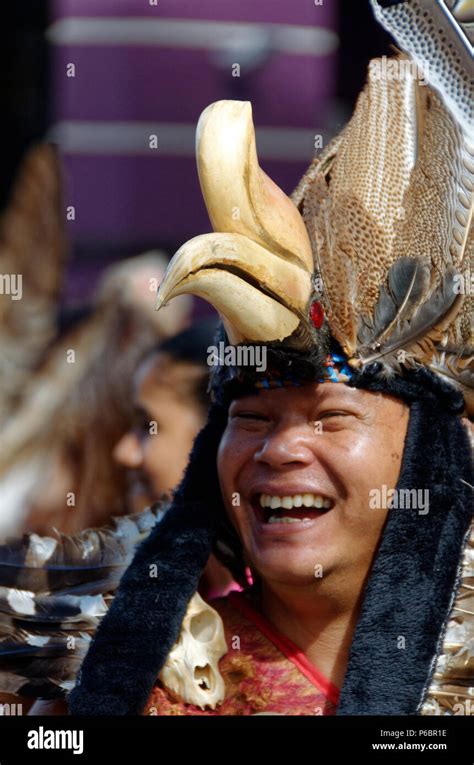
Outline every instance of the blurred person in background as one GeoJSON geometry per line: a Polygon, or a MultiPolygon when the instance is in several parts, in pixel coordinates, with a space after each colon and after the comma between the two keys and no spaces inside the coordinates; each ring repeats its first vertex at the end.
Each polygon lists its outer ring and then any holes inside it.
{"type": "MultiPolygon", "coordinates": [[[[46,542],[36,534],[49,534],[46,544],[55,545],[62,536],[94,525],[100,527],[114,516],[126,514],[125,471],[110,458],[113,446],[130,425],[132,412],[130,401],[131,380],[139,359],[158,342],[180,330],[188,322],[191,300],[185,297],[176,311],[173,306],[161,318],[154,310],[156,288],[168,259],[158,250],[114,264],[102,276],[94,303],[78,310],[63,312],[58,308],[64,291],[64,276],[69,246],[65,230],[62,191],[62,165],[54,146],[38,142],[26,151],[0,216],[0,274],[10,275],[2,280],[0,304],[0,542],[10,541],[0,574],[0,587],[22,586],[11,560],[11,549],[20,546],[20,570],[25,563],[22,544],[28,551],[36,539],[41,550],[46,542]]],[[[11,631],[21,614],[6,600],[0,614],[0,653],[8,659],[19,646],[11,631]]],[[[18,693],[15,678],[0,666],[0,704],[21,702],[25,712],[30,702],[18,693]]],[[[34,573],[28,592],[55,588],[34,573]]],[[[23,625],[23,634],[27,634],[27,623],[23,625]]]]}
{"type": "Polygon", "coordinates": [[[178,332],[188,323],[192,301],[187,295],[160,316],[155,310],[156,290],[167,264],[167,257],[158,250],[115,263],[102,273],[93,302],[78,309],[61,310],[69,242],[64,228],[62,164],[54,147],[41,142],[30,147],[20,165],[0,220],[0,273],[17,275],[10,287],[15,287],[15,295],[1,290],[0,309],[0,541],[26,531],[46,534],[53,528],[68,534],[106,522],[112,516],[127,513],[125,470],[110,458],[113,447],[130,426],[132,414],[130,395],[133,375],[140,358],[160,341],[178,332]]]}
{"type": "MultiPolygon", "coordinates": [[[[162,321],[154,309],[155,291],[166,265],[166,257],[157,251],[116,263],[104,272],[94,304],[79,311],[81,319],[57,312],[63,274],[64,254],[52,198],[41,189],[57,182],[56,157],[45,147],[35,149],[24,162],[11,202],[0,221],[0,269],[22,272],[23,301],[2,301],[0,308],[0,423],[2,446],[0,453],[0,542],[11,544],[54,544],[88,527],[96,527],[100,536],[102,525],[130,512],[126,500],[126,470],[112,459],[112,448],[131,425],[132,411],[130,392],[137,363],[156,343],[180,330],[187,323],[192,301],[185,297],[176,312],[172,306],[162,321]]],[[[0,665],[0,704],[22,704],[25,713],[32,700],[17,692],[17,683],[0,665]]],[[[0,618],[0,651],[11,657],[12,620],[20,617],[12,607],[10,614],[6,604],[0,618]]],[[[8,564],[0,570],[0,588],[13,585],[8,564]]],[[[44,582],[33,578],[32,587],[44,591],[44,582]]]]}
{"type": "Polygon", "coordinates": [[[91,526],[99,526],[113,516],[131,512],[126,503],[126,471],[110,457],[113,447],[130,426],[132,418],[130,394],[133,376],[140,360],[156,343],[181,329],[188,320],[190,301],[181,304],[177,310],[165,311],[165,322],[157,321],[154,305],[155,293],[150,290],[151,279],[158,282],[167,262],[161,253],[148,253],[113,265],[107,270],[101,280],[94,305],[86,310],[82,319],[62,331],[44,351],[42,363],[26,379],[20,402],[3,424],[0,463],[0,539],[25,531],[46,534],[53,528],[69,534],[91,526]]]}
{"type": "MultiPolygon", "coordinates": [[[[141,514],[135,525],[126,520],[162,495],[169,494],[181,477],[194,436],[204,422],[207,405],[207,347],[212,341],[212,322],[194,328],[169,344],[165,340],[187,325],[192,301],[187,295],[164,312],[155,313],[155,292],[166,265],[166,258],[157,250],[114,264],[102,274],[93,304],[75,312],[58,313],[66,250],[59,212],[59,167],[55,153],[44,146],[30,152],[18,176],[10,203],[1,219],[0,262],[4,271],[18,269],[23,275],[23,301],[2,301],[0,316],[0,403],[2,438],[0,461],[0,543],[6,542],[0,565],[0,586],[21,590],[29,576],[26,592],[54,600],[64,572],[67,579],[83,566],[91,549],[101,548],[111,526],[110,539],[116,534],[112,591],[125,565],[127,553],[161,514],[161,510],[141,514]],[[165,341],[159,353],[154,352],[140,368],[136,388],[141,407],[159,427],[155,435],[139,439],[144,452],[140,472],[134,454],[132,387],[137,365],[161,341],[165,341]],[[55,565],[59,583],[50,572],[46,582],[35,566],[55,565]],[[38,241],[44,243],[39,258],[33,258],[38,241]],[[56,549],[57,559],[49,559],[44,550],[56,549]],[[118,459],[111,456],[116,446],[118,459]],[[127,485],[134,487],[127,497],[127,485]]],[[[59,680],[24,651],[21,667],[9,665],[19,641],[35,632],[32,622],[21,623],[21,614],[12,608],[0,618],[0,703],[22,703],[26,712],[37,683],[60,685],[65,677],[61,668],[59,680]],[[27,677],[30,698],[25,698],[20,690],[27,677]],[[12,635],[13,624],[22,634],[12,635]]],[[[232,578],[211,560],[201,585],[208,595],[224,593],[232,578]]],[[[78,654],[88,629],[81,627],[78,654]]]]}
{"type": "MultiPolygon", "coordinates": [[[[215,318],[200,321],[173,337],[166,340],[154,351],[143,360],[136,372],[134,390],[134,425],[115,446],[113,454],[117,462],[128,469],[129,487],[128,506],[135,511],[140,511],[164,495],[170,495],[181,479],[186,466],[194,439],[205,423],[210,400],[207,390],[209,369],[207,359],[217,327],[215,318]]],[[[211,555],[202,579],[200,589],[211,599],[229,591],[233,581],[227,570],[211,555]]]]}
{"type": "MultiPolygon", "coordinates": [[[[29,533],[0,548],[0,584],[12,590],[27,590],[32,601],[39,595],[42,603],[56,619],[58,630],[67,629],[69,637],[77,627],[76,651],[66,650],[68,661],[64,659],[61,639],[47,662],[34,654],[38,625],[30,618],[26,623],[14,609],[0,623],[0,690],[2,703],[22,703],[26,712],[35,696],[46,696],[73,681],[83,652],[88,644],[88,628],[95,627],[106,609],[133,547],[167,511],[173,490],[181,479],[195,436],[205,423],[209,401],[207,356],[216,330],[216,319],[200,322],[164,341],[140,358],[133,385],[129,376],[121,373],[130,369],[130,358],[123,368],[117,353],[117,339],[125,336],[118,332],[108,336],[109,344],[103,347],[71,406],[57,413],[62,437],[48,448],[53,458],[34,512],[30,512],[23,526],[29,533]],[[73,582],[88,568],[93,572],[72,605],[77,607],[83,596],[89,624],[64,622],[64,598],[76,598],[73,582]],[[87,481],[86,494],[104,502],[83,506],[78,516],[73,507],[64,510],[64,498],[74,481],[74,465],[82,481],[87,481]],[[90,598],[103,583],[104,575],[114,580],[91,621],[89,612],[90,598]],[[110,488],[124,492],[120,499],[128,515],[112,520],[110,488]],[[112,475],[115,467],[127,477],[129,488],[128,497],[124,483],[99,486],[98,475],[112,475]],[[131,412],[132,388],[134,415],[128,418],[129,430],[122,435],[127,412],[126,399],[131,412]],[[104,447],[123,429],[113,451],[104,447]],[[20,657],[11,648],[28,642],[20,657]],[[87,518],[97,521],[87,529],[84,524],[87,518]],[[92,563],[88,558],[91,554],[99,556],[92,563]],[[12,635],[10,619],[16,625],[12,635]]],[[[212,599],[226,594],[237,587],[229,571],[212,554],[199,583],[203,596],[212,599]]],[[[61,701],[46,702],[39,700],[29,714],[61,713],[64,709],[61,701]]]]}
{"type": "Polygon", "coordinates": [[[181,479],[194,438],[205,422],[209,401],[207,390],[209,368],[206,363],[208,348],[212,343],[217,324],[214,318],[197,323],[161,343],[142,360],[135,375],[133,397],[133,425],[116,444],[113,454],[117,462],[128,469],[130,489],[129,506],[136,510],[141,510],[163,494],[170,494],[181,479]]]}

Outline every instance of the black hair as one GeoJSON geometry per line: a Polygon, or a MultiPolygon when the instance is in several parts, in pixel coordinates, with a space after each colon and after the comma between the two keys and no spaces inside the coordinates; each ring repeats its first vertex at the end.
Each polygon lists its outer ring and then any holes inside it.
{"type": "Polygon", "coordinates": [[[175,335],[161,342],[154,348],[154,352],[166,353],[174,359],[178,361],[182,361],[199,365],[207,366],[207,357],[209,353],[209,347],[212,346],[218,327],[218,322],[216,318],[209,318],[200,320],[195,322],[189,327],[175,335]]]}
{"type": "Polygon", "coordinates": [[[195,322],[189,327],[175,335],[161,342],[145,355],[144,362],[158,354],[166,354],[172,361],[189,363],[202,367],[202,375],[189,381],[189,392],[191,396],[206,413],[209,406],[210,398],[208,390],[209,370],[207,359],[218,328],[218,322],[216,318],[207,318],[195,322]]]}

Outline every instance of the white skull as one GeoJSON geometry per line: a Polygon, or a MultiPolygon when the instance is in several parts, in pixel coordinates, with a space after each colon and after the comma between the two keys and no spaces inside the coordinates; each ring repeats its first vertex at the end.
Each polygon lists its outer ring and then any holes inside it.
{"type": "Polygon", "coordinates": [[[225,699],[225,684],[218,667],[219,660],[228,650],[225,639],[223,623],[220,615],[203,600],[197,592],[190,601],[182,625],[179,637],[170,652],[159,676],[162,683],[172,696],[178,700],[198,706],[203,710],[206,706],[213,709],[225,699]]]}

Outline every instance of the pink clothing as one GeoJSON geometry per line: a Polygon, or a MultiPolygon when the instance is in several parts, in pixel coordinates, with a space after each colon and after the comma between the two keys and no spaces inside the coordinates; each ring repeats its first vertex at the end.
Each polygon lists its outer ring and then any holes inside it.
{"type": "Polygon", "coordinates": [[[241,592],[232,592],[226,597],[213,601],[212,605],[222,617],[228,650],[219,662],[219,669],[224,679],[226,691],[225,699],[218,708],[203,710],[196,706],[173,700],[160,681],[156,682],[143,713],[149,715],[252,715],[260,713],[269,713],[289,715],[335,715],[339,694],[339,690],[313,666],[295,644],[277,631],[267,620],[252,607],[247,597],[241,592]]]}

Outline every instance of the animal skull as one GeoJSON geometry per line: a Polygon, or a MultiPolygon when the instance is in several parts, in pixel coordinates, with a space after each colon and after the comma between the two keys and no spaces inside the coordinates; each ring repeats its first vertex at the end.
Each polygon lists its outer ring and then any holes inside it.
{"type": "Polygon", "coordinates": [[[169,654],[159,676],[162,683],[171,695],[178,700],[198,706],[203,709],[207,706],[213,709],[225,699],[225,684],[218,667],[219,660],[228,650],[224,634],[223,622],[219,614],[204,601],[196,591],[190,602],[182,624],[180,635],[169,654]]]}

